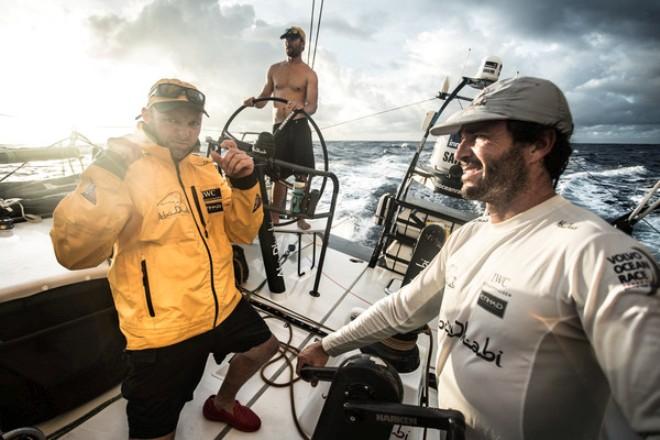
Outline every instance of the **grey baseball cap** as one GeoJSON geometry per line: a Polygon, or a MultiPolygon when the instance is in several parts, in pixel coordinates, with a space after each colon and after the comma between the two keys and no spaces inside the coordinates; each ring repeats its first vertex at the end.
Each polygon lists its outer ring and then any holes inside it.
{"type": "Polygon", "coordinates": [[[463,125],[479,122],[502,120],[515,120],[533,122],[543,125],[554,127],[569,137],[573,131],[573,123],[569,107],[563,92],[553,83],[544,79],[529,77],[520,77],[501,80],[494,83],[485,88],[477,95],[469,106],[451,116],[430,130],[430,134],[437,135],[451,134],[459,131],[463,125]]]}

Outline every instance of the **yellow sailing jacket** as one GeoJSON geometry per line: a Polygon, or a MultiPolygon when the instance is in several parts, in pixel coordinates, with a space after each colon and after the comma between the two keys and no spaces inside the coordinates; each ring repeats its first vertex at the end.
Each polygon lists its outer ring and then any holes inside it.
{"type": "Polygon", "coordinates": [[[220,174],[212,160],[189,154],[177,164],[172,160],[169,150],[154,143],[140,127],[137,133],[126,137],[142,147],[143,156],[126,169],[113,151],[106,151],[83,173],[77,189],[62,200],[54,212],[51,236],[58,262],[70,269],[93,267],[113,255],[108,277],[110,282],[121,329],[127,340],[127,348],[133,350],[160,347],[176,343],[212,329],[228,317],[240,299],[240,294],[234,284],[231,242],[248,243],[253,240],[263,220],[260,191],[254,176],[231,180],[231,186],[220,174]]]}

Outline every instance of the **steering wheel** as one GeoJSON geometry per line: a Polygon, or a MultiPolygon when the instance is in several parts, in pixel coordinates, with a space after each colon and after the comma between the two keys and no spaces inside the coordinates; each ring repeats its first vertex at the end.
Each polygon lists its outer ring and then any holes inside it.
{"type": "MultiPolygon", "coordinates": [[[[302,113],[312,126],[314,129],[319,139],[323,155],[323,171],[328,172],[328,156],[326,144],[320,129],[311,116],[303,110],[294,110],[285,120],[282,124],[273,134],[274,135],[282,128],[295,113],[302,113]]],[[[241,105],[229,118],[222,130],[221,137],[229,138],[235,141],[238,145],[242,144],[246,144],[246,142],[239,139],[229,131],[229,128],[234,119],[244,110],[252,106],[241,105]]],[[[252,101],[255,103],[267,101],[272,101],[287,104],[289,100],[277,97],[265,97],[263,98],[257,98],[252,101]]],[[[322,195],[326,185],[327,178],[324,175],[320,189],[320,197],[322,195]]],[[[210,154],[210,148],[208,154],[210,154]]]]}

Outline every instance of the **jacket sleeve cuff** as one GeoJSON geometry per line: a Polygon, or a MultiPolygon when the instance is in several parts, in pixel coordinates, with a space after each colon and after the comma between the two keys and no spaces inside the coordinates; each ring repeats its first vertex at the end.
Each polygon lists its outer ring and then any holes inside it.
{"type": "Polygon", "coordinates": [[[128,167],[123,159],[118,153],[109,150],[105,150],[99,155],[93,163],[94,164],[112,173],[117,176],[121,179],[124,179],[126,172],[128,167]]]}
{"type": "Polygon", "coordinates": [[[246,190],[251,188],[257,183],[257,179],[254,171],[252,174],[241,178],[236,178],[228,177],[232,187],[238,189],[242,190],[246,190]]]}

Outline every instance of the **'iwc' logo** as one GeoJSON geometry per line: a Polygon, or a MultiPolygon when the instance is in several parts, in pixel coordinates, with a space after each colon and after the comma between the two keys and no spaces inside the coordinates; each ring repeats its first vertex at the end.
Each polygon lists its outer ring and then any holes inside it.
{"type": "Polygon", "coordinates": [[[189,211],[179,192],[171,192],[165,197],[157,204],[159,219],[162,220],[175,215],[185,213],[189,213],[189,211]]]}

